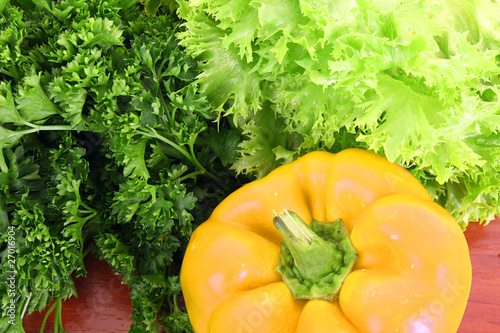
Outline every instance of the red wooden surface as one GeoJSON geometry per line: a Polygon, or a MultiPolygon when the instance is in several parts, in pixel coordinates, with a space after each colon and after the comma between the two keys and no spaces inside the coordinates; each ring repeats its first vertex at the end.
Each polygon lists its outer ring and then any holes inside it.
{"type": "Polygon", "coordinates": [[[500,332],[500,221],[500,217],[485,226],[481,226],[476,223],[470,223],[465,233],[469,246],[473,272],[472,273],[472,285],[469,300],[464,317],[458,332],[461,333],[495,333],[500,332]]]}
{"type": "MultiPolygon", "coordinates": [[[[67,333],[93,332],[97,333],[106,332],[112,333],[127,332],[130,325],[131,303],[126,286],[121,284],[121,278],[115,275],[108,265],[92,256],[85,261],[88,272],[87,278],[77,278],[76,282],[79,298],[73,298],[64,302],[62,316],[65,329],[67,333]]],[[[481,226],[476,223],[471,223],[465,233],[469,245],[473,271],[473,281],[468,305],[458,333],[495,333],[500,332],[500,271],[500,219],[497,219],[486,226],[481,226]]],[[[40,324],[43,318],[43,314],[35,313],[26,317],[24,321],[24,326],[27,333],[39,332],[40,324]]],[[[53,332],[53,314],[47,324],[45,332],[53,332]]]]}
{"type": "MultiPolygon", "coordinates": [[[[129,288],[121,282],[121,277],[115,274],[111,268],[106,262],[100,261],[94,256],[90,255],[85,259],[85,266],[87,270],[87,277],[76,278],[75,282],[79,298],[71,297],[62,304],[62,319],[64,328],[67,333],[118,333],[127,332],[132,322],[130,318],[132,309],[132,305],[129,295],[129,288]]],[[[38,333],[46,312],[35,312],[23,319],[23,327],[27,333],[38,333]]],[[[54,313],[52,313],[47,321],[44,332],[53,332],[54,313]]]]}

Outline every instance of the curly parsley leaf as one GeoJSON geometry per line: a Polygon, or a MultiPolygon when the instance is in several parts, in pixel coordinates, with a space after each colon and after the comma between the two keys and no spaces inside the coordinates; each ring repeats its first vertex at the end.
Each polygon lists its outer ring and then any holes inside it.
{"type": "MultiPolygon", "coordinates": [[[[218,118],[206,96],[193,82],[199,73],[197,62],[186,55],[176,38],[176,33],[181,30],[181,21],[173,14],[159,13],[154,17],[145,13],[143,6],[132,0],[98,1],[36,0],[6,2],[0,9],[0,226],[16,228],[17,268],[20,277],[15,302],[22,305],[17,324],[23,315],[44,309],[54,297],[60,305],[61,300],[76,295],[73,277],[86,274],[84,256],[93,251],[102,259],[106,260],[131,288],[134,324],[130,331],[157,332],[159,322],[173,326],[169,329],[189,330],[190,325],[182,306],[172,306],[180,293],[177,280],[183,253],[193,229],[207,217],[219,201],[239,184],[229,165],[235,161],[240,135],[225,118],[218,118]]],[[[0,279],[7,278],[6,239],[0,238],[2,257],[0,279]]],[[[8,323],[0,322],[0,330],[13,328],[8,323]]],[[[2,295],[2,304],[7,304],[11,298],[2,295]]]]}

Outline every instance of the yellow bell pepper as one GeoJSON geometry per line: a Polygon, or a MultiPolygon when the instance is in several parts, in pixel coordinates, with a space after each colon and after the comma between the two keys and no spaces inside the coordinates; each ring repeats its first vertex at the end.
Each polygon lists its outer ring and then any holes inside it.
{"type": "Polygon", "coordinates": [[[313,152],[275,170],[267,176],[244,186],[228,196],[194,232],[186,251],[181,270],[181,284],[188,313],[196,333],[234,333],[243,332],[268,333],[375,332],[448,333],[457,331],[467,303],[471,284],[471,265],[466,240],[456,220],[444,209],[432,201],[428,192],[408,171],[378,155],[359,149],[347,149],[339,153],[313,152]]]}

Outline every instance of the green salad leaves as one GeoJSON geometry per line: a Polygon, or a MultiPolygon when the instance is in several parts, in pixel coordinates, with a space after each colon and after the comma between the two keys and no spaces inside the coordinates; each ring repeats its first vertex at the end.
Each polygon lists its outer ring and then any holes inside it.
{"type": "Polygon", "coordinates": [[[323,1],[301,0],[283,1],[279,0],[181,1],[178,13],[186,22],[179,36],[188,53],[200,62],[201,73],[196,81],[221,115],[231,114],[248,137],[241,143],[242,155],[233,166],[240,172],[260,178],[279,165],[288,162],[312,150],[321,149],[335,152],[346,147],[362,147],[378,153],[410,169],[432,194],[433,198],[453,214],[464,227],[471,220],[491,221],[499,210],[500,174],[500,110],[499,89],[500,3],[488,0],[462,1],[382,1],[360,0],[323,1]]]}
{"type": "Polygon", "coordinates": [[[56,330],[64,331],[61,321],[62,300],[77,295],[73,278],[87,275],[83,258],[91,252],[110,264],[129,287],[133,307],[131,332],[182,332],[193,330],[182,307],[179,271],[185,247],[194,228],[206,219],[221,200],[244,183],[264,176],[278,166],[314,150],[337,151],[354,146],[371,150],[409,169],[427,188],[435,200],[455,216],[464,229],[470,221],[490,222],[500,209],[500,2],[492,0],[409,0],[405,1],[345,0],[195,0],[0,0],[0,300],[2,304],[0,332],[23,332],[22,318],[35,311],[55,311],[56,330]]]}
{"type": "Polygon", "coordinates": [[[236,160],[240,134],[214,113],[206,97],[191,83],[199,73],[196,62],[184,54],[174,35],[180,31],[180,20],[173,14],[147,15],[143,6],[132,0],[90,1],[74,0],[0,1],[0,296],[2,307],[0,332],[23,332],[22,319],[27,314],[44,309],[55,298],[56,323],[59,328],[61,300],[77,295],[73,278],[86,275],[84,257],[91,252],[108,262],[130,288],[133,308],[131,332],[158,332],[160,323],[167,332],[182,332],[191,330],[187,316],[181,307],[178,275],[184,249],[193,229],[206,218],[222,198],[239,186],[235,173],[228,168],[236,160]]]}

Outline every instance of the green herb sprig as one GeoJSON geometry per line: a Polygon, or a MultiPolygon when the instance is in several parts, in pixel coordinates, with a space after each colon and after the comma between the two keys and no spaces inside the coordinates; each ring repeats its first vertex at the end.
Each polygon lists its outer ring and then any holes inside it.
{"type": "MultiPolygon", "coordinates": [[[[229,167],[236,159],[241,135],[224,119],[218,119],[206,97],[193,82],[199,73],[196,62],[186,55],[175,39],[182,22],[170,12],[148,15],[142,5],[132,0],[96,1],[70,0],[0,1],[0,255],[1,261],[0,282],[3,290],[11,269],[7,259],[7,228],[15,229],[16,313],[14,326],[7,320],[0,320],[0,332],[22,332],[22,317],[35,311],[43,311],[53,299],[56,316],[60,318],[62,300],[77,295],[73,278],[86,275],[84,257],[92,252],[109,263],[131,288],[133,332],[158,332],[158,323],[167,324],[171,332],[190,331],[190,323],[178,300],[180,292],[178,276],[182,254],[193,229],[207,217],[218,202],[239,184],[229,167]]],[[[12,297],[0,290],[3,318],[7,318],[7,307],[12,297]]]]}

